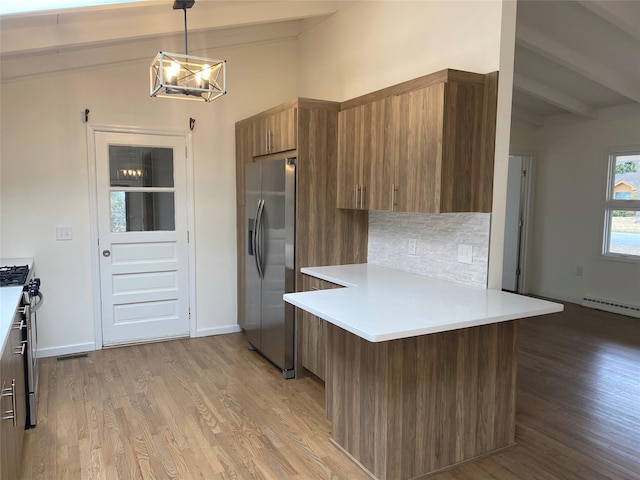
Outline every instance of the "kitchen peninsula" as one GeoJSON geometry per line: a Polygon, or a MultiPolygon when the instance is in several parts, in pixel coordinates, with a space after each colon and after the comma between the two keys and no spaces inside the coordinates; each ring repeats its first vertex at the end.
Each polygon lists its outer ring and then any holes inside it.
{"type": "Polygon", "coordinates": [[[369,264],[324,267],[303,268],[302,273],[346,287],[283,295],[286,301],[325,320],[327,325],[326,405],[334,442],[373,476],[380,479],[409,479],[432,473],[512,445],[515,439],[515,402],[518,332],[517,319],[562,311],[562,305],[538,299],[435,279],[369,264]]]}

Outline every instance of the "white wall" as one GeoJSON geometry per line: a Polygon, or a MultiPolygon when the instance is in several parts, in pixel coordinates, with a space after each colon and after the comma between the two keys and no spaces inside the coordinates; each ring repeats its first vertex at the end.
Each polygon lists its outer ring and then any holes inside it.
{"type": "Polygon", "coordinates": [[[208,53],[228,60],[228,94],[210,105],[148,97],[148,61],[115,65],[108,68],[55,75],[2,85],[1,204],[0,256],[5,257],[35,257],[37,274],[42,277],[46,301],[39,312],[39,345],[46,356],[93,349],[95,336],[93,310],[92,278],[91,256],[99,253],[90,243],[90,220],[86,131],[81,112],[91,109],[89,124],[127,126],[188,132],[189,116],[197,119],[193,134],[197,307],[197,333],[201,335],[227,329],[236,325],[235,159],[234,122],[294,97],[296,93],[296,50],[294,39],[208,53]],[[60,243],[55,240],[55,226],[72,226],[74,240],[60,243]],[[279,68],[272,68],[276,58],[279,68]]]}
{"type": "Polygon", "coordinates": [[[601,110],[597,120],[568,120],[565,116],[550,120],[536,131],[514,121],[511,147],[513,151],[534,152],[533,204],[528,282],[530,292],[552,298],[579,303],[585,295],[633,305],[640,305],[640,264],[603,259],[601,254],[603,230],[607,163],[607,152],[610,147],[640,145],[640,110],[637,106],[601,110]],[[583,276],[576,275],[576,267],[583,267],[583,276]]]}
{"type": "Polygon", "coordinates": [[[398,83],[447,68],[451,68],[486,73],[499,70],[502,1],[442,1],[373,1],[355,2],[299,37],[299,92],[301,96],[343,101],[398,83]]]}

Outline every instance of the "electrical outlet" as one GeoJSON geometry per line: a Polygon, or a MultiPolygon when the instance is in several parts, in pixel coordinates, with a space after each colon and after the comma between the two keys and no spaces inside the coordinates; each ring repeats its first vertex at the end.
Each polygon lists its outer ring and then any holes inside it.
{"type": "Polygon", "coordinates": [[[473,245],[458,244],[458,256],[457,260],[459,263],[472,264],[473,262],[473,245]]]}
{"type": "Polygon", "coordinates": [[[56,227],[56,239],[57,241],[61,241],[72,240],[72,227],[68,226],[64,226],[60,227],[56,227]]]}
{"type": "Polygon", "coordinates": [[[414,238],[409,238],[407,242],[408,248],[408,255],[416,255],[417,244],[417,240],[414,238]]]}

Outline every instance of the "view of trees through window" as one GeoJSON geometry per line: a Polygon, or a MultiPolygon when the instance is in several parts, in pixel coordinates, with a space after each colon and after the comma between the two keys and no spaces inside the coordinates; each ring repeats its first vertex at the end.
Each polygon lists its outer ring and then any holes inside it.
{"type": "Polygon", "coordinates": [[[640,182],[640,151],[635,152],[615,153],[610,156],[610,182],[608,192],[606,215],[606,234],[604,253],[606,254],[640,259],[640,200],[638,196],[638,189],[640,182]]]}

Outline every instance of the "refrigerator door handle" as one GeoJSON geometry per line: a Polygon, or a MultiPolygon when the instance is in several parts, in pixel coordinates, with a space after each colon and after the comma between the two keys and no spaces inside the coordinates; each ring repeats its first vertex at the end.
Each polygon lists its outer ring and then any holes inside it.
{"type": "Polygon", "coordinates": [[[262,278],[260,265],[259,258],[258,243],[259,217],[260,210],[261,200],[258,200],[256,207],[255,219],[253,227],[252,236],[251,240],[254,259],[258,273],[259,278],[262,278]]]}
{"type": "Polygon", "coordinates": [[[255,240],[254,243],[256,264],[260,278],[264,279],[263,265],[263,261],[262,257],[263,253],[263,244],[262,237],[263,233],[262,224],[262,217],[264,209],[264,200],[260,199],[258,203],[258,208],[256,214],[256,225],[254,229],[255,240]]]}

